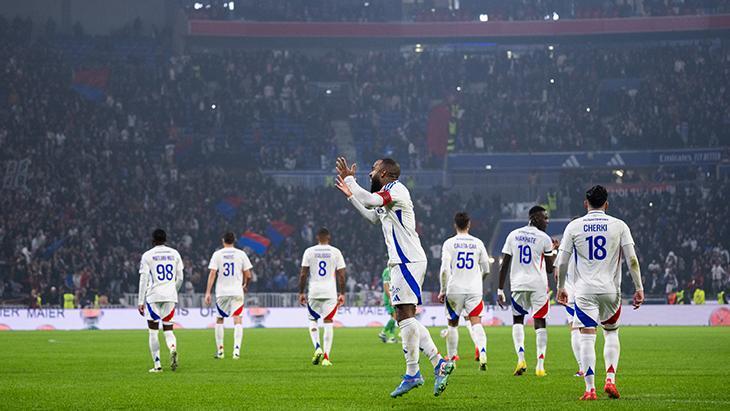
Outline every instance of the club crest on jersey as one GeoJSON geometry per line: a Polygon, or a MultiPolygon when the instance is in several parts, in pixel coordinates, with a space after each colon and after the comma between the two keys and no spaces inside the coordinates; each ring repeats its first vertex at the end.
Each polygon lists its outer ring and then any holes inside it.
{"type": "Polygon", "coordinates": [[[385,214],[386,212],[386,210],[382,207],[378,207],[375,209],[377,214],[385,214]]]}

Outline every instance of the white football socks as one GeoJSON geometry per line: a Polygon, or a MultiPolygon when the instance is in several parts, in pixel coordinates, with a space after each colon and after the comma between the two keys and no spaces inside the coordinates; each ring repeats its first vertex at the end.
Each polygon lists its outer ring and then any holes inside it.
{"type": "Polygon", "coordinates": [[[595,376],[595,369],[596,355],[595,350],[596,334],[584,334],[582,333],[580,337],[581,341],[581,362],[585,368],[585,374],[584,376],[586,388],[586,393],[595,388],[594,378],[595,376]]]}
{"type": "Polygon", "coordinates": [[[620,346],[618,329],[613,331],[604,330],[604,337],[605,341],[604,346],[604,358],[606,369],[606,382],[616,383],[616,375],[620,353],[620,346]]]}
{"type": "Polygon", "coordinates": [[[215,326],[215,333],[216,347],[218,352],[223,352],[224,346],[224,324],[220,324],[216,323],[215,326]]]}
{"type": "Polygon", "coordinates": [[[512,328],[512,334],[514,346],[515,351],[518,357],[519,362],[524,362],[524,328],[523,324],[514,324],[512,328]]]}
{"type": "Polygon", "coordinates": [[[479,352],[479,356],[480,362],[486,362],[486,353],[487,337],[484,329],[481,324],[473,324],[470,329],[472,338],[479,352]]]}
{"type": "Polygon", "coordinates": [[[447,351],[447,355],[451,360],[457,355],[459,335],[458,334],[458,327],[453,327],[449,325],[447,331],[446,341],[447,351]]]}
{"type": "Polygon", "coordinates": [[[581,372],[585,372],[581,364],[580,343],[580,332],[578,328],[574,329],[571,329],[571,344],[573,353],[576,361],[578,365],[578,370],[581,372]]]}
{"type": "Polygon", "coordinates": [[[419,346],[421,350],[424,354],[429,359],[433,366],[435,368],[443,358],[439,352],[427,328],[421,324],[418,320],[414,319],[418,327],[419,333],[419,346]]]}
{"type": "Polygon", "coordinates": [[[320,345],[320,341],[318,325],[317,321],[311,321],[310,319],[309,333],[310,331],[310,337],[315,350],[321,347],[320,345]]]}
{"type": "Polygon", "coordinates": [[[164,331],[164,333],[165,338],[168,349],[172,352],[172,351],[176,351],[176,338],[172,330],[168,330],[164,331]]]}
{"type": "Polygon", "coordinates": [[[234,324],[234,354],[239,354],[240,356],[240,350],[242,345],[243,333],[243,325],[241,324],[234,324]]]}
{"type": "Polygon", "coordinates": [[[546,352],[548,335],[547,337],[547,329],[545,328],[535,329],[536,335],[536,341],[537,361],[536,370],[544,370],[544,363],[546,352]]]}
{"type": "Polygon", "coordinates": [[[333,341],[333,323],[324,323],[323,341],[324,343],[324,354],[325,358],[329,359],[329,356],[331,349],[333,341]]]}
{"type": "Polygon", "coordinates": [[[402,346],[406,362],[406,375],[411,376],[415,376],[419,371],[419,366],[418,362],[419,356],[419,337],[420,331],[417,320],[414,318],[408,318],[398,322],[402,342],[402,346]]]}
{"type": "Polygon", "coordinates": [[[158,334],[158,330],[149,329],[149,345],[151,354],[154,364],[154,368],[161,368],[160,357],[160,347],[158,334]]]}

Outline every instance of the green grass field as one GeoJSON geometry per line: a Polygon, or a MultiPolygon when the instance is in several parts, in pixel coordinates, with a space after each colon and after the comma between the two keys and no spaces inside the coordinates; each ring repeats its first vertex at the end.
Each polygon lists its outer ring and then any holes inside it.
{"type": "MultiPolygon", "coordinates": [[[[392,399],[387,395],[398,383],[405,366],[400,344],[383,344],[377,338],[377,329],[336,329],[332,358],[334,366],[328,368],[311,366],[312,349],[306,329],[245,329],[243,358],[235,362],[230,357],[232,330],[226,329],[227,352],[224,360],[213,360],[213,330],[178,330],[177,335],[181,366],[175,373],[167,369],[160,375],[146,372],[151,366],[146,331],[6,332],[0,334],[0,409],[132,409],[231,409],[235,408],[264,409],[413,409],[431,407],[458,409],[667,409],[728,409],[730,402],[730,328],[688,327],[626,327],[621,330],[622,353],[617,381],[623,398],[615,401],[599,394],[599,401],[589,404],[576,401],[583,390],[583,379],[572,377],[576,367],[570,348],[568,328],[550,327],[546,378],[538,378],[531,372],[521,377],[511,376],[515,360],[509,327],[488,328],[489,370],[484,374],[471,359],[473,348],[465,329],[461,330],[460,347],[465,359],[460,361],[447,389],[439,399],[432,396],[433,378],[430,364],[424,359],[420,362],[427,384],[398,399],[392,399]]],[[[534,331],[526,332],[528,365],[534,368],[534,331]]],[[[445,343],[435,328],[431,330],[438,347],[445,351],[445,343]]],[[[604,372],[598,372],[597,384],[601,389],[604,372]]],[[[603,369],[602,354],[599,350],[597,368],[603,369]]],[[[160,333],[164,360],[168,353],[160,333]]],[[[598,337],[597,349],[602,350],[602,337],[598,337]]]]}

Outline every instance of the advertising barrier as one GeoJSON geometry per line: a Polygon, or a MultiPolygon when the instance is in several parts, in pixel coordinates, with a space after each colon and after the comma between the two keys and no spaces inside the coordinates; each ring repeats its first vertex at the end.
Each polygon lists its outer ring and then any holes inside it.
{"type": "MultiPolygon", "coordinates": [[[[146,327],[145,319],[134,309],[32,309],[0,308],[0,330],[69,330],[100,329],[105,330],[142,329],[146,327]]],[[[730,305],[646,305],[635,311],[631,306],[623,306],[620,320],[622,325],[687,326],[730,326],[730,305]]],[[[308,324],[306,308],[264,308],[254,307],[245,309],[244,328],[289,328],[304,327],[308,324]]],[[[389,318],[383,307],[345,307],[340,308],[335,318],[335,327],[381,327],[389,318]]],[[[177,310],[174,318],[177,328],[203,329],[212,328],[215,321],[215,308],[190,308],[177,310]]],[[[429,326],[446,326],[446,314],[442,306],[424,306],[418,308],[418,317],[423,324],[429,326]]],[[[482,322],[488,326],[511,325],[511,310],[493,306],[486,306],[482,322]]],[[[547,323],[552,326],[566,325],[568,318],[565,308],[559,305],[552,305],[547,323]]]]}

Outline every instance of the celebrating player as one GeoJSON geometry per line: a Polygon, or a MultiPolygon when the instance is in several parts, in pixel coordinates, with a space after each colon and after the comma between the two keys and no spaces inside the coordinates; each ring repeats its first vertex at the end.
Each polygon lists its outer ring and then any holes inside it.
{"type": "Polygon", "coordinates": [[[244,251],[234,247],[235,235],[231,232],[226,232],[222,239],[223,248],[214,252],[209,263],[209,275],[206,288],[205,301],[206,306],[211,304],[211,292],[214,281],[216,285],[216,307],[217,315],[215,329],[216,350],[215,359],[224,359],[224,318],[233,317],[234,323],[234,346],[232,357],[235,360],[239,359],[243,335],[242,315],[244,304],[244,294],[247,290],[251,275],[252,264],[244,251]]]}
{"type": "Polygon", "coordinates": [[[388,321],[379,334],[381,341],[385,343],[396,343],[396,331],[395,310],[392,305],[390,299],[390,268],[386,266],[382,273],[383,293],[383,305],[390,317],[388,321]]]}
{"type": "Polygon", "coordinates": [[[371,185],[370,192],[359,186],[354,177],[356,166],[349,167],[345,158],[339,157],[336,166],[338,173],[336,186],[348,199],[361,215],[374,224],[381,223],[389,257],[391,302],[395,307],[406,363],[406,372],[400,384],[391,394],[393,398],[403,395],[409,391],[424,384],[419,368],[419,347],[429,359],[434,367],[435,378],[434,395],[439,396],[446,388],[449,376],[454,368],[453,362],[444,360],[438,351],[427,328],[420,323],[415,317],[417,305],[421,304],[421,286],[425,276],[427,265],[427,259],[417,234],[414,207],[407,187],[399,181],[400,167],[396,161],[388,158],[377,160],[373,165],[370,173],[371,185]]]}
{"type": "Polygon", "coordinates": [[[513,315],[513,341],[518,360],[514,375],[522,375],[527,369],[524,353],[524,317],[531,308],[536,335],[536,347],[537,355],[536,376],[546,376],[544,365],[547,343],[546,317],[549,310],[547,272],[553,272],[554,257],[552,240],[545,232],[550,218],[542,206],[534,206],[529,211],[529,222],[527,226],[514,230],[508,235],[504,244],[498,291],[498,302],[501,307],[505,304],[504,284],[508,271],[510,275],[511,304],[513,315]]]}
{"type": "Polygon", "coordinates": [[[162,371],[160,359],[159,328],[159,322],[162,322],[166,342],[170,355],[170,367],[173,372],[178,368],[178,358],[176,342],[176,338],[173,332],[173,320],[176,304],[178,300],[178,291],[183,282],[183,262],[178,251],[165,245],[166,241],[166,232],[160,228],[153,231],[152,238],[153,247],[142,255],[139,270],[140,277],[138,299],[138,310],[141,316],[146,316],[149,330],[149,345],[154,365],[148,372],[157,373],[162,371]]]}
{"type": "Polygon", "coordinates": [[[481,240],[469,234],[470,224],[470,218],[466,212],[458,212],[454,218],[454,223],[456,235],[446,240],[442,249],[442,262],[440,272],[440,282],[441,288],[438,298],[440,302],[445,304],[448,316],[447,349],[447,356],[453,360],[457,356],[459,315],[463,311],[467,313],[468,321],[472,324],[469,330],[473,341],[478,348],[480,369],[486,372],[486,346],[487,338],[481,323],[481,317],[484,309],[483,296],[483,279],[490,271],[488,254],[481,240]]]}
{"type": "Polygon", "coordinates": [[[604,391],[612,398],[620,398],[615,379],[618,364],[620,349],[618,329],[621,306],[620,284],[621,280],[621,254],[628,265],[635,288],[633,303],[634,309],[638,309],[644,300],[644,296],[638,259],[635,252],[633,239],[629,227],[621,220],[605,214],[608,207],[608,193],[604,187],[597,185],[587,191],[584,205],[588,211],[586,215],[569,223],[564,232],[560,247],[558,290],[557,302],[568,305],[568,295],[565,286],[569,263],[575,253],[576,257],[574,278],[575,298],[574,308],[575,312],[574,324],[580,329],[581,363],[584,369],[585,391],[582,400],[597,400],[594,383],[596,328],[600,322],[604,330],[604,357],[606,372],[604,391]]]}
{"type": "Polygon", "coordinates": [[[344,304],[345,270],[346,266],[341,251],[330,245],[330,233],[326,228],[322,228],[317,232],[318,245],[307,248],[304,253],[302,259],[299,286],[299,295],[300,303],[308,307],[310,326],[310,337],[315,349],[311,364],[326,366],[331,366],[330,353],[333,341],[333,319],[339,306],[344,304]],[[320,343],[318,321],[322,317],[324,329],[323,335],[324,343],[324,351],[320,343]],[[305,294],[305,286],[308,282],[308,294],[305,294]]]}

